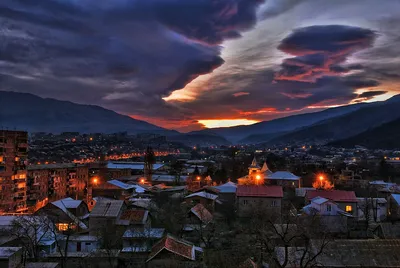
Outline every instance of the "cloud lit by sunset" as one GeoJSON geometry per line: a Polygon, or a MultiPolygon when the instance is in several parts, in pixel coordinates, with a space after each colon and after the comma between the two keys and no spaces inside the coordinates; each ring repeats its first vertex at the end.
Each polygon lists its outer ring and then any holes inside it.
{"type": "Polygon", "coordinates": [[[259,122],[255,120],[243,119],[221,119],[217,120],[198,120],[198,122],[208,128],[228,127],[243,125],[250,125],[256,123],[258,123],[259,122]]]}

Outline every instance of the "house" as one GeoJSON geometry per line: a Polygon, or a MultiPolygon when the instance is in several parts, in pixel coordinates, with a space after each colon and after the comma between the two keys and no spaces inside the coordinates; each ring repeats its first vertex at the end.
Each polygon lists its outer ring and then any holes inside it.
{"type": "Polygon", "coordinates": [[[148,268],[163,267],[200,267],[200,263],[196,263],[201,257],[203,252],[202,248],[198,247],[187,241],[180,239],[168,234],[162,239],[153,246],[146,263],[148,268]]]}
{"type": "Polygon", "coordinates": [[[93,235],[98,235],[98,231],[105,231],[114,233],[116,232],[115,228],[118,221],[123,212],[126,208],[124,201],[120,200],[104,200],[100,199],[95,205],[90,214],[89,218],[90,234],[93,235]]]}
{"type": "Polygon", "coordinates": [[[376,233],[380,238],[387,239],[400,239],[400,223],[398,222],[380,222],[378,226],[375,231],[375,235],[376,233]]]}
{"type": "Polygon", "coordinates": [[[215,207],[215,203],[218,197],[218,195],[209,193],[205,191],[200,191],[202,192],[196,192],[185,197],[185,203],[191,203],[195,204],[200,203],[204,206],[212,211],[213,211],[214,207],[215,207]]]}
{"type": "Polygon", "coordinates": [[[23,267],[23,252],[22,247],[0,247],[0,267],[9,268],[16,268],[23,267]]]}
{"type": "Polygon", "coordinates": [[[195,230],[201,230],[202,227],[204,227],[213,220],[213,216],[210,212],[205,206],[200,203],[198,203],[193,207],[189,210],[187,220],[186,218],[186,223],[183,228],[183,231],[187,232],[191,232],[195,230]]]}
{"type": "Polygon", "coordinates": [[[146,190],[144,187],[134,184],[130,184],[117,180],[113,180],[107,181],[107,182],[103,184],[93,188],[92,196],[96,197],[98,196],[105,197],[122,200],[128,199],[130,196],[138,194],[144,194],[146,190]]]}
{"type": "Polygon", "coordinates": [[[100,237],[95,236],[91,235],[72,235],[67,238],[65,235],[61,240],[60,238],[60,247],[65,248],[67,242],[65,241],[68,239],[67,249],[68,254],[74,252],[91,252],[95,250],[100,248],[100,237]]]}
{"type": "Polygon", "coordinates": [[[165,230],[164,228],[153,228],[149,227],[145,229],[136,229],[134,228],[126,230],[122,237],[123,241],[123,246],[122,253],[131,253],[150,252],[152,247],[156,241],[160,240],[164,236],[165,230]]]}
{"type": "Polygon", "coordinates": [[[282,205],[283,191],[281,186],[274,186],[252,185],[238,185],[236,195],[237,211],[238,217],[244,217],[249,216],[255,210],[267,211],[272,214],[280,214],[282,205]]]}
{"type": "Polygon", "coordinates": [[[311,200],[316,197],[321,197],[332,201],[336,203],[340,209],[356,217],[357,217],[357,203],[358,201],[354,192],[354,191],[332,190],[315,190],[311,191],[307,191],[305,197],[306,203],[311,203],[311,200]]]}
{"type": "Polygon", "coordinates": [[[279,185],[285,187],[301,188],[301,178],[288,171],[278,171],[273,173],[266,176],[267,183],[273,185],[279,185]]]}
{"type": "Polygon", "coordinates": [[[400,194],[391,194],[388,198],[388,216],[389,216],[391,220],[399,220],[400,218],[400,194]]]}
{"type": "Polygon", "coordinates": [[[78,231],[88,230],[87,222],[87,218],[89,214],[89,211],[86,203],[81,200],[75,200],[69,197],[62,199],[49,203],[40,209],[34,214],[39,215],[45,215],[55,222],[57,227],[59,231],[66,231],[70,229],[78,231]]]}
{"type": "Polygon", "coordinates": [[[338,205],[338,204],[328,199],[319,196],[312,199],[309,205],[305,206],[302,210],[304,214],[311,216],[317,215],[320,216],[320,226],[325,230],[331,232],[346,232],[348,224],[348,219],[353,217],[352,215],[342,210],[338,205]]]}
{"type": "Polygon", "coordinates": [[[387,200],[384,198],[357,198],[358,202],[358,220],[366,220],[376,222],[381,222],[386,220],[387,216],[387,200]]]}
{"type": "Polygon", "coordinates": [[[143,230],[149,228],[151,225],[151,220],[149,216],[149,212],[148,210],[138,209],[130,209],[124,211],[119,218],[118,222],[116,223],[119,225],[129,226],[129,228],[133,228],[137,230],[143,230]]]}

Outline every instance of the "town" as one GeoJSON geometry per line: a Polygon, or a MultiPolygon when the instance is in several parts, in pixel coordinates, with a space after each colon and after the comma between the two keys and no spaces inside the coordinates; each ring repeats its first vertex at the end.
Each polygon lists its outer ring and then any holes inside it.
{"type": "Polygon", "coordinates": [[[397,253],[400,249],[400,185],[399,152],[388,150],[369,150],[360,146],[353,149],[334,148],[315,144],[287,145],[283,147],[259,148],[255,145],[222,146],[198,145],[192,147],[178,142],[171,144],[161,137],[141,136],[147,141],[127,146],[125,135],[115,134],[108,141],[102,134],[82,136],[78,133],[63,133],[61,139],[52,143],[43,141],[49,135],[41,134],[31,135],[23,131],[0,130],[0,137],[0,238],[0,267],[89,267],[325,267],[400,267],[397,253]],[[53,156],[56,150],[64,150],[58,159],[53,156]]]}

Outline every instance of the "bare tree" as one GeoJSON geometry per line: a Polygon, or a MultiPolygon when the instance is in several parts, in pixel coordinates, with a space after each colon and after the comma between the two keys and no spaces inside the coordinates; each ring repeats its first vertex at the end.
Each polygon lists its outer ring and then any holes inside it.
{"type": "Polygon", "coordinates": [[[40,247],[45,238],[50,236],[51,230],[48,224],[49,220],[47,217],[43,216],[23,215],[25,216],[16,216],[12,223],[11,230],[3,230],[3,232],[7,232],[19,240],[20,243],[22,243],[23,247],[29,258],[32,258],[36,261],[38,261],[40,254],[40,247]]]}

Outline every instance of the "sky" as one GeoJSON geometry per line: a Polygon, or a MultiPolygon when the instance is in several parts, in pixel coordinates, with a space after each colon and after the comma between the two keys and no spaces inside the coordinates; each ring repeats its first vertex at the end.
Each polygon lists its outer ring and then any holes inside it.
{"type": "Polygon", "coordinates": [[[400,92],[400,0],[338,0],[332,1],[310,0],[57,0],[40,1],[19,0],[1,0],[0,5],[0,90],[32,93],[39,96],[71,101],[77,103],[98,105],[164,127],[186,132],[203,128],[246,124],[353,103],[384,100],[400,92]]]}

